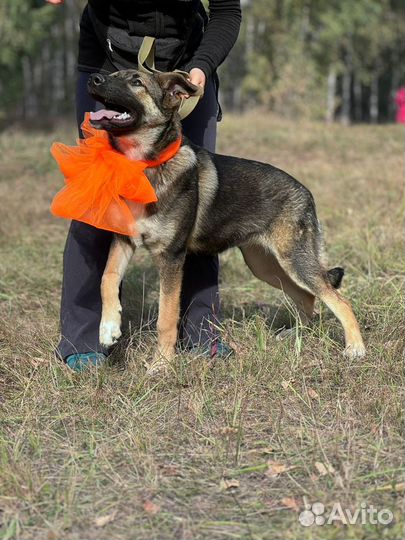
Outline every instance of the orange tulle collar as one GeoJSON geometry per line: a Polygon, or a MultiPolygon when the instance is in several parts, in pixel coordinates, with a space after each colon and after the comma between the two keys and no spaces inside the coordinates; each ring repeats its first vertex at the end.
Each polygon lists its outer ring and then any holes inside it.
{"type": "Polygon", "coordinates": [[[92,128],[88,113],[82,125],[82,131],[85,138],[78,141],[78,146],[70,147],[57,142],[52,145],[51,152],[65,177],[65,187],[54,197],[50,212],[59,217],[81,221],[96,227],[117,233],[132,236],[136,235],[136,219],[142,212],[144,205],[158,201],[156,194],[144,171],[147,168],[159,166],[172,158],[180,148],[181,138],[167,147],[155,161],[132,161],[111,146],[107,132],[92,128]]]}

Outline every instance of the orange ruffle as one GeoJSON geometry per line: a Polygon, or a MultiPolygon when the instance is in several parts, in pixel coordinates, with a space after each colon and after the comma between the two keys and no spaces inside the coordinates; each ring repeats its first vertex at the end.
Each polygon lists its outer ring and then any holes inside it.
{"type": "Polygon", "coordinates": [[[156,194],[144,171],[147,167],[155,167],[171,159],[181,146],[181,138],[174,142],[154,161],[132,161],[112,148],[106,131],[92,128],[88,113],[81,128],[85,138],[78,141],[78,146],[70,147],[57,142],[52,145],[51,152],[65,178],[65,187],[54,197],[50,211],[56,216],[81,221],[98,228],[125,235],[132,236],[136,234],[136,217],[142,213],[144,205],[158,201],[156,194]]]}

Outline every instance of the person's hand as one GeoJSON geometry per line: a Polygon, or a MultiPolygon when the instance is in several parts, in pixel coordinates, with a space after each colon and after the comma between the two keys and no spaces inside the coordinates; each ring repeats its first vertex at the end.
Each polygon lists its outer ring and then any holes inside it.
{"type": "Polygon", "coordinates": [[[63,0],[45,0],[46,3],[49,3],[54,5],[58,5],[63,3],[65,1],[63,0]]]}
{"type": "Polygon", "coordinates": [[[204,89],[206,82],[206,77],[204,73],[201,69],[197,68],[193,68],[190,72],[190,75],[189,79],[191,83],[204,89]]]}

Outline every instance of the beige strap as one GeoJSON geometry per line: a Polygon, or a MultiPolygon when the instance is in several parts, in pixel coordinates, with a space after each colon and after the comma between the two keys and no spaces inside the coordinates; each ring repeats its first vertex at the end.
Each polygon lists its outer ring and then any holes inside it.
{"type": "Polygon", "coordinates": [[[149,36],[145,36],[143,40],[140,48],[138,54],[138,70],[148,73],[152,73],[157,71],[155,67],[154,59],[155,55],[155,38],[149,36]]]}
{"type": "MultiPolygon", "coordinates": [[[[155,68],[155,38],[145,35],[138,53],[138,70],[147,73],[155,73],[160,71],[155,68]]],[[[193,111],[203,94],[202,88],[198,95],[190,96],[187,98],[182,98],[178,111],[181,119],[183,119],[189,115],[193,111]]],[[[189,77],[189,73],[179,70],[174,71],[189,77]]]]}

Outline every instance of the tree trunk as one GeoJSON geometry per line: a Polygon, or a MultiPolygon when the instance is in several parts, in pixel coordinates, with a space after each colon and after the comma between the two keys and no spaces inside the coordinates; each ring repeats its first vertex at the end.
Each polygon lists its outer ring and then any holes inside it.
{"type": "Polygon", "coordinates": [[[254,51],[254,38],[255,28],[254,19],[252,15],[249,15],[247,21],[246,25],[246,29],[245,52],[247,60],[250,61],[254,51]]]}
{"type": "Polygon", "coordinates": [[[327,97],[326,120],[327,123],[331,123],[334,121],[336,106],[336,87],[337,77],[335,68],[331,66],[329,70],[327,81],[327,97]]]}
{"type": "Polygon", "coordinates": [[[396,106],[395,101],[395,94],[399,87],[402,74],[402,68],[398,70],[398,66],[402,66],[395,50],[392,54],[391,63],[391,72],[390,91],[389,95],[388,116],[389,121],[395,121],[396,106]]]}
{"type": "Polygon", "coordinates": [[[360,78],[356,73],[354,76],[354,83],[353,87],[354,93],[354,117],[356,122],[361,122],[362,120],[362,84],[360,78]]]}
{"type": "Polygon", "coordinates": [[[342,104],[341,115],[340,119],[342,124],[346,125],[350,125],[351,101],[351,86],[352,78],[351,67],[349,63],[347,63],[343,76],[342,85],[342,104]]]}
{"type": "Polygon", "coordinates": [[[23,116],[26,119],[32,119],[36,116],[38,111],[37,102],[33,81],[34,79],[33,75],[32,62],[28,56],[24,56],[22,59],[23,83],[23,97],[24,101],[23,116]]]}
{"type": "Polygon", "coordinates": [[[374,123],[378,122],[379,116],[379,94],[378,79],[378,75],[374,74],[371,84],[370,93],[370,104],[369,102],[370,110],[370,122],[374,123]]]}
{"type": "Polygon", "coordinates": [[[65,77],[66,79],[65,86],[67,90],[68,100],[69,100],[68,105],[73,104],[74,86],[76,67],[76,44],[77,38],[75,30],[75,22],[76,16],[74,3],[72,0],[68,0],[65,4],[66,13],[64,19],[65,51],[65,77]]]}
{"type": "Polygon", "coordinates": [[[42,64],[40,56],[36,56],[32,63],[33,87],[33,92],[34,96],[33,97],[35,101],[35,115],[37,118],[41,116],[41,106],[42,76],[43,64],[42,64]]]}
{"type": "Polygon", "coordinates": [[[233,89],[232,102],[232,106],[234,111],[242,112],[243,108],[242,101],[242,96],[241,85],[239,85],[233,89]]]}
{"type": "Polygon", "coordinates": [[[66,96],[65,93],[65,67],[64,44],[64,39],[60,39],[61,34],[63,37],[63,28],[59,25],[55,25],[52,29],[51,33],[53,38],[54,47],[52,63],[52,98],[50,112],[52,116],[56,116],[60,111],[61,106],[63,107],[66,96]]]}
{"type": "Polygon", "coordinates": [[[48,40],[43,45],[41,53],[42,71],[42,80],[41,87],[42,85],[41,96],[41,114],[49,116],[49,105],[52,100],[52,83],[51,76],[52,78],[51,59],[51,46],[48,40]]]}

